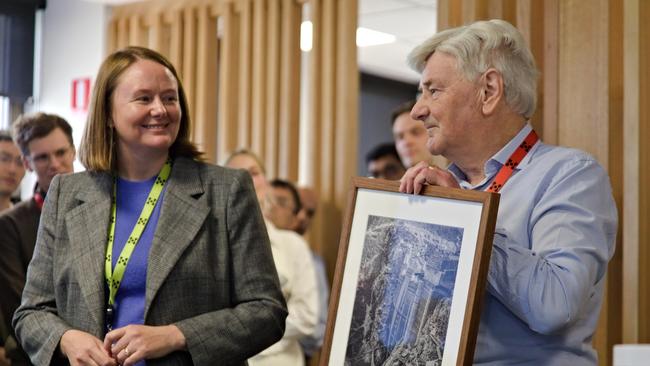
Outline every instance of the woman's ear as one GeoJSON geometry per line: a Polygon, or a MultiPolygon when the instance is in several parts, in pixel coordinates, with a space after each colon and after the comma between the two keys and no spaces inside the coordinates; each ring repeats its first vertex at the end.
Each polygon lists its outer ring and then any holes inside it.
{"type": "Polygon", "coordinates": [[[490,115],[494,113],[499,103],[504,96],[503,79],[502,75],[495,68],[490,68],[485,72],[481,78],[481,110],[484,115],[490,115]]]}

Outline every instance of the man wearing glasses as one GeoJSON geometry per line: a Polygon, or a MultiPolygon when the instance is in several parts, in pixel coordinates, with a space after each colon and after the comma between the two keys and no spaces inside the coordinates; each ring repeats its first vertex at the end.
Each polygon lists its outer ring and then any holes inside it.
{"type": "Polygon", "coordinates": [[[23,177],[25,172],[20,155],[20,151],[13,141],[9,131],[0,131],[0,213],[13,207],[11,199],[12,195],[19,185],[23,177]]]}
{"type": "Polygon", "coordinates": [[[400,180],[406,171],[406,169],[402,162],[394,144],[390,143],[384,143],[375,147],[367,153],[366,158],[367,169],[370,177],[391,180],[400,180]]]}
{"type": "MultiPolygon", "coordinates": [[[[20,152],[8,131],[0,131],[0,212],[5,211],[13,207],[12,199],[12,195],[16,190],[20,183],[23,177],[25,172],[20,155],[20,152]]],[[[4,345],[6,339],[9,333],[6,326],[7,322],[0,316],[0,366],[5,366],[11,363],[6,357],[4,345]]]]}
{"type": "MultiPolygon", "coordinates": [[[[55,175],[73,172],[73,164],[75,157],[71,126],[61,117],[43,113],[21,116],[14,124],[14,138],[22,154],[22,163],[27,170],[35,172],[37,181],[32,198],[18,204],[10,210],[0,215],[0,276],[0,306],[1,318],[7,322],[7,328],[12,329],[10,323],[15,309],[19,306],[28,265],[33,253],[41,211],[50,183],[55,175]]],[[[20,349],[12,350],[7,348],[7,353],[13,365],[30,365],[27,357],[20,349]]]]}

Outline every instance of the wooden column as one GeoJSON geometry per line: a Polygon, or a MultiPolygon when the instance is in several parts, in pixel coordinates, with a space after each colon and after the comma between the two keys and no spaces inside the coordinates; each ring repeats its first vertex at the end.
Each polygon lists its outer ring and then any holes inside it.
{"type": "Polygon", "coordinates": [[[184,21],[183,18],[183,12],[180,8],[179,10],[173,10],[165,14],[165,17],[168,21],[170,25],[169,52],[169,58],[178,70],[182,70],[183,54],[183,41],[184,37],[183,26],[184,21]]]}
{"type": "Polygon", "coordinates": [[[119,25],[117,20],[113,18],[108,22],[107,37],[106,48],[105,53],[108,54],[113,51],[117,49],[118,41],[118,35],[119,31],[118,29],[119,25]]]}
{"type": "Polygon", "coordinates": [[[463,24],[462,11],[462,0],[438,0],[438,13],[437,26],[438,30],[442,30],[459,26],[463,24]]]}
{"type": "Polygon", "coordinates": [[[200,149],[205,152],[205,156],[208,162],[216,163],[217,101],[217,64],[218,52],[217,29],[217,19],[213,17],[208,4],[198,7],[198,15],[196,71],[196,106],[193,118],[193,128],[192,140],[199,145],[200,149]]]}
{"type": "MultiPolygon", "coordinates": [[[[322,72],[321,72],[323,52],[322,37],[321,37],[323,25],[321,14],[322,0],[310,0],[311,16],[311,20],[313,27],[312,49],[309,56],[309,79],[310,83],[308,92],[309,106],[306,128],[306,151],[309,158],[310,162],[321,162],[321,158],[322,154],[320,134],[321,127],[320,121],[322,98],[321,99],[322,89],[322,72]]],[[[304,175],[308,185],[314,187],[316,191],[320,191],[321,174],[320,169],[312,164],[307,164],[308,168],[304,175]]],[[[312,233],[315,238],[319,236],[316,232],[322,226],[317,221],[313,226],[312,233]]]]}
{"type": "Polygon", "coordinates": [[[558,77],[559,63],[559,0],[544,0],[544,26],[543,35],[544,33],[543,53],[541,60],[537,59],[538,62],[542,62],[544,66],[540,78],[542,85],[542,93],[537,95],[542,97],[542,128],[541,133],[543,141],[549,144],[557,144],[558,140],[558,89],[559,81],[558,77]]]}
{"type": "Polygon", "coordinates": [[[128,41],[130,46],[137,46],[146,47],[148,42],[148,34],[147,30],[144,26],[142,16],[139,14],[133,14],[128,20],[128,41]]]}
{"type": "Polygon", "coordinates": [[[299,144],[300,78],[301,59],[300,50],[300,29],[302,14],[302,7],[294,0],[282,0],[281,23],[280,74],[280,90],[278,152],[278,176],[291,181],[296,182],[298,178],[299,144]]]}
{"type": "Polygon", "coordinates": [[[227,3],[222,6],[223,12],[221,17],[222,21],[223,31],[220,50],[221,56],[219,62],[218,105],[217,154],[217,161],[222,162],[233,151],[237,148],[237,135],[238,131],[237,122],[238,102],[237,85],[239,64],[238,60],[239,48],[239,17],[235,11],[234,4],[227,3]]]}
{"type": "Polygon", "coordinates": [[[251,0],[237,0],[235,8],[240,20],[239,25],[239,53],[238,57],[239,71],[239,77],[237,81],[238,105],[237,122],[238,130],[237,135],[238,147],[251,147],[251,84],[252,80],[251,76],[252,70],[252,7],[251,0]]]}
{"type": "Polygon", "coordinates": [[[350,141],[358,141],[358,107],[359,73],[357,67],[357,49],[355,39],[357,24],[357,2],[350,0],[339,2],[337,13],[338,24],[336,37],[337,57],[336,109],[336,126],[334,136],[335,157],[334,198],[339,209],[344,210],[347,206],[347,196],[351,184],[350,177],[356,175],[356,165],[351,158],[357,156],[358,152],[356,143],[350,141]]]}
{"type": "Polygon", "coordinates": [[[251,92],[251,149],[261,154],[265,152],[266,134],[266,88],[264,87],[267,83],[266,63],[268,50],[265,46],[267,25],[267,0],[257,0],[252,3],[253,7],[252,38],[252,76],[251,81],[253,85],[251,92]]]}
{"type": "Polygon", "coordinates": [[[129,42],[129,37],[128,33],[129,29],[128,25],[130,20],[126,17],[118,19],[117,26],[117,36],[116,49],[124,48],[124,47],[128,46],[129,42]]]}
{"type": "Polygon", "coordinates": [[[521,0],[514,3],[509,2],[503,4],[502,11],[500,18],[509,21],[513,24],[521,31],[535,59],[536,65],[541,74],[537,80],[537,105],[535,113],[529,120],[539,135],[544,136],[544,79],[541,75],[543,75],[545,70],[544,57],[545,42],[544,35],[545,18],[538,15],[544,13],[544,1],[536,0],[521,0]],[[515,14],[512,14],[513,10],[515,14]]]}
{"type": "MultiPolygon", "coordinates": [[[[181,73],[181,77],[186,95],[189,108],[191,115],[195,115],[196,107],[196,69],[197,47],[197,9],[193,6],[188,6],[183,9],[183,29],[182,52],[182,67],[177,67],[177,71],[181,73]]],[[[193,133],[194,126],[191,126],[192,131],[190,137],[193,133]]]]}
{"type": "Polygon", "coordinates": [[[281,28],[281,3],[278,1],[268,1],[268,16],[266,36],[267,54],[267,59],[265,63],[265,70],[267,81],[264,89],[266,98],[266,106],[264,122],[266,126],[264,153],[267,172],[268,176],[278,176],[279,167],[278,155],[279,147],[279,121],[280,87],[280,67],[281,63],[280,54],[281,28]]]}
{"type": "Polygon", "coordinates": [[[624,79],[625,90],[624,105],[624,159],[623,172],[625,185],[623,234],[624,240],[623,269],[623,342],[628,343],[650,343],[650,260],[650,189],[648,185],[650,179],[650,75],[650,2],[643,0],[625,0],[624,5],[624,66],[625,70],[624,79]]]}
{"type": "MultiPolygon", "coordinates": [[[[518,18],[518,14],[522,8],[528,8],[539,5],[543,6],[543,1],[535,0],[489,0],[487,6],[487,18],[492,19],[497,18],[505,20],[512,24],[516,24],[519,22],[518,18]]],[[[538,12],[533,18],[541,20],[538,12]]]]}
{"type": "Polygon", "coordinates": [[[350,178],[356,174],[356,160],[350,158],[357,155],[357,125],[358,72],[356,58],[355,32],[357,23],[357,2],[353,0],[311,0],[310,4],[314,33],[313,47],[310,56],[310,85],[309,90],[310,106],[307,136],[308,171],[305,175],[307,182],[320,193],[320,207],[311,234],[312,245],[324,258],[329,276],[333,276],[339,239],[342,212],[346,205],[350,178]]]}

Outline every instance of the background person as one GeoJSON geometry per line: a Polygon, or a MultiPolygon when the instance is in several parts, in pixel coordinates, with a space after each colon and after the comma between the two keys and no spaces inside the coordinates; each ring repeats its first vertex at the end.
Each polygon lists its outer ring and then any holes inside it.
{"type": "Polygon", "coordinates": [[[14,206],[11,199],[14,192],[15,192],[24,176],[25,172],[20,156],[20,152],[8,131],[0,131],[0,213],[14,206]]]}
{"type": "Polygon", "coordinates": [[[0,366],[11,366],[11,361],[8,357],[5,347],[5,342],[9,335],[9,331],[6,327],[6,323],[0,313],[0,344],[3,346],[0,346],[0,366]]]}
{"type": "MultiPolygon", "coordinates": [[[[270,182],[270,187],[268,195],[271,203],[267,211],[267,216],[278,229],[292,230],[301,235],[305,233],[317,209],[317,197],[315,192],[307,188],[297,189],[291,182],[279,179],[275,179],[270,182]]],[[[300,338],[299,342],[306,357],[306,363],[309,364],[311,358],[322,346],[326,326],[329,295],[329,287],[323,259],[310,248],[316,278],[318,298],[318,320],[314,332],[300,338]]]]}
{"type": "Polygon", "coordinates": [[[434,159],[427,147],[428,133],[422,122],[411,117],[410,113],[415,103],[415,100],[405,102],[400,105],[391,113],[392,131],[396,149],[399,157],[405,168],[409,168],[422,161],[432,164],[434,159]]]}
{"type": "Polygon", "coordinates": [[[314,189],[307,187],[298,187],[298,191],[300,199],[301,205],[301,209],[298,214],[298,221],[297,226],[295,230],[299,235],[305,235],[309,229],[316,213],[318,208],[318,196],[314,189]]]}
{"type": "Polygon", "coordinates": [[[474,365],[552,365],[593,366],[597,364],[597,355],[591,343],[599,317],[608,262],[613,256],[617,230],[617,213],[607,173],[590,155],[578,150],[546,145],[539,140],[528,121],[535,111],[537,73],[532,55],[521,33],[502,19],[478,22],[440,32],[416,47],[409,55],[409,64],[421,73],[422,93],[410,116],[423,122],[429,133],[428,145],[430,153],[443,155],[452,162],[447,171],[421,163],[409,169],[402,180],[400,191],[419,194],[425,184],[497,192],[501,194],[495,234],[474,359],[474,365]]]}
{"type": "Polygon", "coordinates": [[[54,177],[43,212],[34,256],[30,264],[22,302],[14,317],[15,334],[34,364],[49,365],[62,355],[72,364],[132,365],[148,359],[153,364],[198,365],[244,365],[246,359],[278,340],[283,335],[286,312],[266,233],[248,174],[198,162],[200,153],[189,140],[190,121],[185,93],[174,68],[162,55],[144,48],[130,47],[109,55],[100,68],[95,84],[89,118],[80,147],[80,159],[88,171],[72,175],[54,177]],[[117,268],[122,268],[127,263],[122,276],[117,268]]]}
{"type": "Polygon", "coordinates": [[[299,224],[298,214],[302,209],[302,205],[298,191],[292,183],[288,181],[276,178],[269,182],[268,196],[270,204],[266,206],[265,215],[274,225],[277,228],[285,230],[295,230],[299,224]]]}
{"type": "MultiPolygon", "coordinates": [[[[298,341],[310,336],[315,332],[319,316],[318,290],[314,266],[309,247],[303,238],[292,231],[279,228],[273,224],[273,214],[280,214],[284,217],[274,219],[281,223],[293,223],[292,219],[288,218],[300,204],[292,200],[296,197],[290,194],[276,201],[265,175],[265,170],[259,158],[253,153],[247,150],[239,150],[234,153],[226,160],[225,165],[232,168],[243,169],[249,172],[253,178],[262,210],[265,216],[267,229],[271,243],[276,268],[279,276],[283,294],[287,302],[288,314],[285,334],[281,340],[254,357],[248,360],[250,366],[299,366],[305,364],[305,356],[298,341]]],[[[283,181],[285,186],[290,183],[283,181]]]]}
{"type": "Polygon", "coordinates": [[[394,145],[390,143],[385,143],[377,146],[367,153],[366,158],[367,169],[371,177],[392,180],[400,180],[406,171],[406,169],[400,160],[400,158],[394,145]]]}
{"type": "MultiPolygon", "coordinates": [[[[25,168],[35,173],[37,181],[32,198],[15,205],[12,209],[0,216],[0,253],[0,285],[0,309],[9,329],[11,329],[11,319],[20,302],[29,263],[33,255],[42,208],[50,183],[55,175],[60,174],[72,173],[75,154],[71,126],[62,118],[56,115],[41,113],[20,116],[13,124],[14,136],[22,154],[22,161],[25,168]]],[[[29,359],[19,346],[8,353],[13,365],[29,365],[29,359]]],[[[14,337],[13,330],[10,337],[14,337]]],[[[16,340],[11,339],[14,345],[16,340]]]]}

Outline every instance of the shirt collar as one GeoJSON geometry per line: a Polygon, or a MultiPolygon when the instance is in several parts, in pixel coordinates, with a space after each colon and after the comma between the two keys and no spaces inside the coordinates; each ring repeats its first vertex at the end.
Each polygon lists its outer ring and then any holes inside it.
{"type": "Polygon", "coordinates": [[[499,151],[494,155],[487,161],[493,160],[497,162],[501,165],[505,164],[507,161],[526,138],[532,129],[532,126],[527,122],[522,129],[518,132],[516,136],[512,139],[499,151]]]}
{"type": "MultiPolygon", "coordinates": [[[[518,133],[504,146],[485,163],[484,170],[486,174],[486,178],[477,185],[473,186],[467,181],[467,176],[458,167],[455,163],[451,163],[448,168],[448,169],[455,177],[463,189],[477,189],[485,185],[493,179],[493,178],[518,147],[526,138],[532,129],[531,123],[526,123],[518,133]]],[[[527,156],[523,160],[527,160],[528,156],[527,156]]],[[[516,168],[517,171],[520,168],[516,168]]]]}

